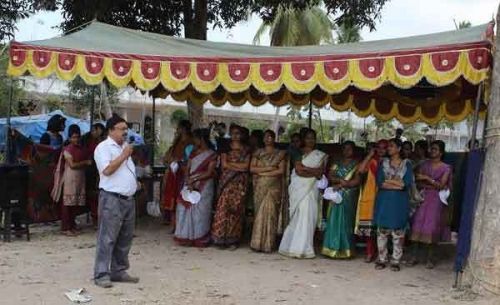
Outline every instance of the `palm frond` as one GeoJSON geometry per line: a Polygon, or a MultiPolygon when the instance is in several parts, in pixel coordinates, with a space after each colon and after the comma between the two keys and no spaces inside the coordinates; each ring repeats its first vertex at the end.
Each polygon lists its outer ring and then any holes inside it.
{"type": "Polygon", "coordinates": [[[269,24],[263,22],[259,27],[253,39],[253,44],[256,45],[260,45],[261,43],[261,39],[265,32],[268,31],[268,33],[270,28],[269,24]]]}

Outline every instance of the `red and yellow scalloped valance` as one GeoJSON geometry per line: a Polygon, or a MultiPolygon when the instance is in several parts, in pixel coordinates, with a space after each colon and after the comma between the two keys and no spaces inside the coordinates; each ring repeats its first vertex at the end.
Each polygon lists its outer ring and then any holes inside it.
{"type": "Polygon", "coordinates": [[[70,53],[58,51],[22,49],[12,45],[11,50],[11,57],[8,73],[14,76],[20,76],[28,73],[39,78],[45,78],[55,74],[62,80],[71,81],[78,75],[87,83],[91,85],[99,84],[105,78],[116,87],[121,88],[133,83],[137,88],[146,91],[152,90],[160,85],[170,92],[178,92],[184,90],[189,84],[195,90],[201,93],[211,93],[220,86],[230,93],[246,92],[251,86],[265,94],[272,94],[284,87],[292,93],[301,94],[309,93],[317,87],[330,94],[340,93],[350,86],[366,91],[374,91],[386,83],[402,89],[414,87],[424,78],[431,84],[440,87],[448,85],[462,77],[472,84],[477,84],[486,79],[490,71],[491,57],[490,50],[486,48],[478,48],[455,51],[371,58],[317,61],[267,63],[263,62],[244,63],[238,62],[224,62],[218,63],[194,62],[157,61],[126,59],[70,53]]]}
{"type": "MultiPolygon", "coordinates": [[[[75,33],[64,37],[38,43],[28,44],[13,42],[10,47],[10,61],[8,73],[13,76],[32,75],[39,78],[44,78],[54,75],[63,80],[70,81],[79,75],[88,85],[96,85],[106,79],[117,88],[132,85],[141,90],[168,93],[178,100],[209,101],[218,106],[227,102],[239,106],[247,101],[257,106],[269,101],[278,106],[288,103],[299,105],[311,101],[319,106],[329,104],[338,111],[352,109],[361,116],[374,115],[382,119],[398,118],[401,122],[423,121],[434,122],[444,118],[454,121],[461,120],[471,111],[470,98],[457,91],[459,95],[452,98],[442,92],[456,88],[456,83],[466,83],[474,87],[489,78],[492,61],[490,42],[486,38],[461,43],[439,44],[424,47],[390,48],[379,42],[358,45],[379,48],[364,50],[352,45],[345,48],[358,51],[350,53],[338,53],[334,47],[300,48],[267,48],[247,46],[251,51],[242,51],[243,46],[227,44],[232,53],[228,56],[203,56],[204,53],[225,52],[223,45],[208,42],[205,49],[201,42],[182,40],[140,32],[133,32],[137,44],[142,45],[154,38],[169,48],[177,47],[189,55],[184,56],[156,51],[155,55],[146,54],[149,50],[141,49],[136,53],[116,52],[117,46],[104,37],[121,34],[125,39],[131,39],[129,30],[96,23],[81,31],[85,42],[94,42],[94,48],[68,48],[68,44],[79,44],[82,37],[75,33]],[[422,100],[401,95],[393,95],[390,99],[376,95],[383,92],[402,90],[418,87],[423,81],[432,86],[444,89],[438,94],[422,100]],[[275,56],[282,51],[284,56],[275,56]]],[[[411,39],[402,40],[403,47],[412,44],[411,39]]],[[[447,37],[442,33],[431,38],[447,37]]]]}

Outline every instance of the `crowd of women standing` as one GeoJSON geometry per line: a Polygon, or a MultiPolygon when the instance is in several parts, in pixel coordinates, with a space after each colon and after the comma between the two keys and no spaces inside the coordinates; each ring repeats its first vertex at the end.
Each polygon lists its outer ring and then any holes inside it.
{"type": "Polygon", "coordinates": [[[298,258],[315,258],[315,237],[322,231],[322,244],[320,252],[327,257],[343,259],[354,257],[357,243],[366,244],[366,263],[375,262],[376,269],[400,270],[405,241],[411,240],[413,249],[407,263],[412,266],[420,260],[419,249],[426,248],[425,262],[428,268],[434,267],[433,247],[445,237],[446,225],[443,216],[447,201],[439,193],[449,188],[452,168],[441,161],[446,149],[441,141],[428,142],[417,141],[414,151],[412,142],[402,142],[397,137],[368,145],[365,158],[360,161],[358,149],[352,141],[343,142],[341,156],[330,156],[316,148],[316,132],[310,128],[292,136],[290,145],[286,151],[278,149],[275,133],[271,130],[252,132],[238,125],[230,125],[228,137],[222,125],[214,129],[198,129],[191,132],[191,123],[183,120],[179,125],[174,143],[166,155],[167,168],[163,197],[165,221],[174,225],[175,239],[180,245],[202,247],[212,244],[222,249],[237,249],[242,240],[249,218],[251,223],[250,246],[255,251],[268,253],[277,250],[283,255],[298,258]],[[197,191],[201,198],[196,202],[189,201],[181,194],[184,190],[197,191]],[[336,193],[336,200],[324,200],[322,195],[328,191],[336,193]],[[322,188],[318,181],[328,182],[322,188]],[[248,210],[252,210],[251,217],[246,217],[248,210]],[[392,248],[387,245],[392,238],[392,248]]]}

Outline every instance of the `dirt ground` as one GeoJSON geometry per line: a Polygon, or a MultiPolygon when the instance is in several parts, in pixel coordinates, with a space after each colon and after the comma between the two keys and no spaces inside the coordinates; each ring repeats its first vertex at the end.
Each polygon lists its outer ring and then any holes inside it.
{"type": "Polygon", "coordinates": [[[0,242],[0,304],[58,305],[72,304],[63,294],[70,289],[85,288],[93,298],[92,304],[114,305],[161,304],[218,304],[222,305],[271,304],[295,305],[300,304],[354,304],[358,305],[373,304],[395,305],[405,304],[500,305],[500,299],[469,294],[451,289],[453,279],[451,259],[442,263],[434,270],[429,271],[421,266],[403,269],[398,274],[388,270],[376,271],[373,266],[365,264],[362,259],[346,261],[335,261],[319,257],[311,260],[288,259],[277,254],[257,254],[245,246],[234,252],[211,249],[180,248],[174,244],[168,228],[147,218],[139,224],[131,253],[131,274],[140,276],[141,282],[135,285],[121,284],[107,290],[94,286],[91,280],[95,247],[95,231],[88,227],[80,237],[64,237],[58,234],[58,226],[39,226],[34,228],[31,242],[20,240],[10,243],[0,242]]]}

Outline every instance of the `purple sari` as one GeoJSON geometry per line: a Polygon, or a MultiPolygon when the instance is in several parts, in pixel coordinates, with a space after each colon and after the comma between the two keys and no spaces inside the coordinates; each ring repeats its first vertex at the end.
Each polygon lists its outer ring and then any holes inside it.
{"type": "MultiPolygon", "coordinates": [[[[411,237],[412,241],[428,244],[433,244],[449,239],[449,231],[447,227],[446,214],[447,207],[441,201],[439,197],[439,190],[426,185],[421,190],[424,200],[416,212],[413,219],[411,237]]],[[[425,161],[420,168],[420,173],[428,176],[437,181],[440,181],[445,174],[448,174],[448,189],[451,185],[452,178],[451,175],[451,168],[447,163],[437,168],[432,168],[432,161],[425,161]]]]}

